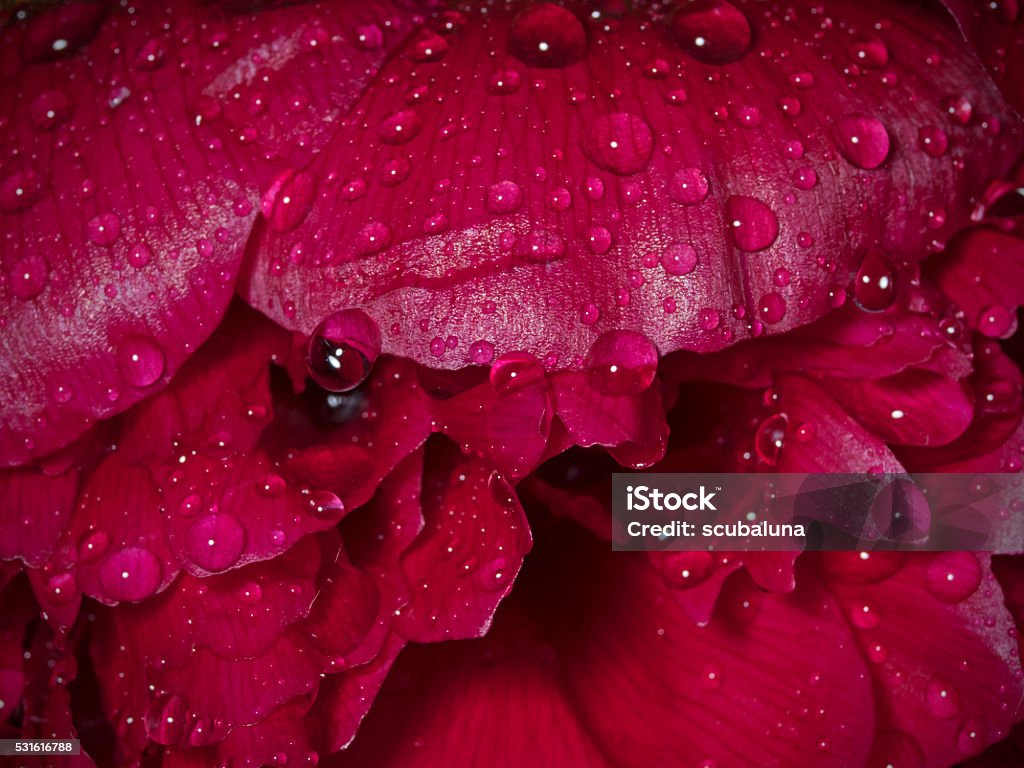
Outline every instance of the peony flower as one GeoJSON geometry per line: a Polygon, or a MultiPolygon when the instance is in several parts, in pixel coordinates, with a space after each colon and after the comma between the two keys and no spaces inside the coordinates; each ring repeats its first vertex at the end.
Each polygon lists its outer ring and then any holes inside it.
{"type": "Polygon", "coordinates": [[[1018,309],[1024,301],[1019,73],[1024,41],[1016,3],[656,2],[179,2],[168,4],[85,2],[14,4],[0,33],[0,340],[0,607],[0,738],[81,738],[83,753],[62,766],[516,766],[996,766],[1022,763],[1024,565],[1011,553],[619,553],[610,548],[610,476],[621,468],[667,472],[1020,472],[1024,457],[1018,309]]]}

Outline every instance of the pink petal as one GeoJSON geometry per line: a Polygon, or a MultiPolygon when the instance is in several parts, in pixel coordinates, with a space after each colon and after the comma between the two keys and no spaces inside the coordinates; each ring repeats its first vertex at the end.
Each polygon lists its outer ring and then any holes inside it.
{"type": "Polygon", "coordinates": [[[905,555],[902,567],[886,576],[855,584],[834,576],[829,584],[854,628],[855,639],[869,663],[880,728],[900,730],[918,747],[924,766],[946,765],[981,751],[988,744],[1003,738],[1014,721],[1013,708],[1023,692],[1020,660],[1010,649],[1017,644],[1006,636],[1012,622],[990,572],[988,556],[964,552],[905,555]]]}
{"type": "Polygon", "coordinates": [[[69,519],[78,485],[78,473],[72,470],[55,477],[47,477],[35,469],[0,471],[0,558],[6,559],[19,558],[29,566],[39,566],[47,559],[69,519]]]}
{"type": "Polygon", "coordinates": [[[227,17],[210,3],[179,3],[170,19],[162,7],[147,6],[131,10],[83,3],[32,14],[7,26],[2,36],[0,110],[7,119],[0,148],[0,218],[4,232],[16,233],[0,243],[0,261],[7,287],[0,298],[8,345],[0,373],[0,391],[10,410],[0,433],[0,462],[8,466],[51,451],[80,435],[92,421],[117,413],[163,387],[192,351],[210,334],[228,306],[260,195],[278,173],[307,159],[324,140],[325,118],[352,103],[386,55],[411,29],[408,13],[385,1],[320,7],[315,23],[302,8],[227,17]],[[377,29],[376,45],[359,43],[358,29],[377,29]]]}
{"type": "Polygon", "coordinates": [[[625,329],[649,337],[660,351],[719,349],[749,335],[774,334],[808,323],[832,309],[829,292],[845,290],[868,246],[878,245],[911,260],[921,259],[930,242],[962,224],[969,198],[1016,154],[1015,119],[952,30],[916,8],[886,9],[883,50],[901,50],[883,69],[861,64],[848,28],[875,29],[879,16],[852,3],[829,6],[834,25],[825,30],[809,8],[779,16],[749,12],[737,22],[753,29],[754,46],[735,63],[706,65],[680,50],[679,31],[641,11],[614,19],[567,19],[550,31],[578,30],[572,41],[522,43],[546,21],[515,16],[513,10],[489,9],[486,24],[473,5],[459,13],[460,23],[417,35],[384,66],[379,79],[390,87],[369,89],[323,153],[304,169],[318,184],[308,215],[289,232],[260,227],[257,254],[242,290],[248,301],[285,325],[308,333],[334,310],[358,306],[374,317],[382,332],[384,349],[436,367],[453,368],[522,350],[560,367],[579,368],[602,332],[625,329]],[[997,137],[950,120],[941,103],[949,93],[969,93],[976,110],[998,114],[1004,127],[997,137]],[[953,142],[972,149],[972,162],[961,172],[918,147],[918,130],[939,125],[953,142]],[[775,62],[768,56],[814,36],[820,48],[800,59],[775,62]],[[560,48],[555,56],[533,50],[542,43],[560,48]],[[941,58],[942,79],[925,62],[941,58]],[[788,271],[788,286],[776,283],[779,270],[788,271]]]}
{"type": "Polygon", "coordinates": [[[404,638],[421,642],[478,637],[487,631],[497,605],[509,592],[532,540],[525,516],[512,487],[500,474],[478,460],[454,455],[452,450],[438,443],[428,455],[424,476],[423,497],[425,529],[402,559],[402,568],[409,586],[411,600],[395,624],[404,638]]]}

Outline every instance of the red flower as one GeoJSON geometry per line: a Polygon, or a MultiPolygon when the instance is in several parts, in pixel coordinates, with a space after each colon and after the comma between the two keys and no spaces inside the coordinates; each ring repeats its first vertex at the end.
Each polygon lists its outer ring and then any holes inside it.
{"type": "MultiPolygon", "coordinates": [[[[1020,558],[956,552],[930,554],[612,553],[608,545],[610,476],[617,466],[663,471],[1020,472],[1024,452],[1017,310],[1024,301],[1018,67],[1024,44],[1015,4],[865,7],[851,2],[773,6],[752,2],[459,4],[380,0],[364,3],[177,2],[170,7],[78,2],[10,11],[0,45],[0,286],[4,415],[0,436],[0,736],[82,737],[82,765],[337,765],[951,766],[1006,738],[1022,715],[1020,558]]],[[[977,765],[1019,758],[1011,737],[977,765]]]]}

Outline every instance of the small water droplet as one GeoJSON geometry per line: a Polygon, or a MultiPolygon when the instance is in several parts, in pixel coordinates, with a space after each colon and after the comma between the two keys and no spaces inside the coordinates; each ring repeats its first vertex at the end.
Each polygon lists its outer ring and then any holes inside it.
{"type": "Polygon", "coordinates": [[[756,452],[763,462],[771,466],[775,466],[781,454],[788,424],[787,418],[782,414],[775,414],[764,420],[757,430],[754,443],[756,452]]]}
{"type": "Polygon", "coordinates": [[[492,185],[488,190],[486,200],[488,210],[497,214],[503,214],[512,212],[518,209],[522,202],[522,192],[520,186],[514,182],[506,180],[492,185]]]}
{"type": "Polygon", "coordinates": [[[89,241],[100,246],[109,246],[116,242],[121,232],[121,222],[118,216],[112,213],[104,213],[91,218],[86,225],[86,235],[89,241]]]}
{"type": "Polygon", "coordinates": [[[871,312],[883,311],[893,305],[897,296],[896,271],[884,253],[878,249],[873,248],[868,251],[855,276],[852,293],[855,302],[861,309],[871,312]]]}
{"type": "Polygon", "coordinates": [[[383,143],[391,145],[403,144],[411,140],[420,132],[423,122],[421,117],[413,110],[402,110],[391,115],[382,122],[379,131],[379,137],[383,143]]]}
{"type": "Polygon", "coordinates": [[[32,102],[30,109],[30,119],[34,128],[41,131],[53,131],[68,121],[73,111],[73,105],[64,92],[59,90],[48,90],[38,95],[32,102]]]}
{"type": "Polygon", "coordinates": [[[707,196],[709,186],[707,176],[698,168],[689,167],[678,170],[674,173],[669,185],[669,195],[671,199],[681,204],[690,205],[702,202],[707,196]]]}
{"type": "Polygon", "coordinates": [[[637,332],[621,330],[607,331],[596,339],[590,348],[586,364],[589,384],[598,391],[612,396],[637,394],[644,391],[653,383],[658,368],[658,350],[650,339],[637,332]]]}
{"type": "Polygon", "coordinates": [[[926,573],[926,585],[929,592],[942,602],[951,604],[963,602],[973,595],[981,585],[982,573],[977,557],[972,552],[947,552],[936,555],[928,567],[926,573]]]}

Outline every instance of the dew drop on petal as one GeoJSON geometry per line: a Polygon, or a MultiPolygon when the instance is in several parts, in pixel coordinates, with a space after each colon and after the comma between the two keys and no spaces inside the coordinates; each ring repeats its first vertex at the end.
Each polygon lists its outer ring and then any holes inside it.
{"type": "Polygon", "coordinates": [[[929,565],[926,572],[926,586],[929,592],[942,602],[952,604],[963,602],[974,594],[981,584],[982,571],[976,556],[970,552],[947,552],[937,554],[929,565]]]}
{"type": "Polygon", "coordinates": [[[186,533],[185,548],[189,559],[198,566],[209,571],[222,571],[236,564],[245,546],[245,532],[240,523],[233,517],[227,514],[212,514],[200,518],[191,524],[186,533]]]}
{"type": "Polygon", "coordinates": [[[684,276],[694,271],[698,261],[698,256],[693,246],[687,243],[673,243],[668,246],[660,257],[660,262],[666,273],[675,276],[684,276]]]}
{"type": "Polygon", "coordinates": [[[755,435],[754,446],[758,455],[763,462],[770,466],[776,465],[783,448],[788,422],[785,416],[781,414],[776,414],[769,417],[762,422],[755,435]]]}
{"type": "Polygon", "coordinates": [[[725,0],[694,0],[681,6],[671,20],[669,29],[673,38],[687,54],[700,61],[712,64],[723,64],[739,60],[750,48],[752,37],[750,24],[741,10],[725,0]]]}
{"type": "Polygon", "coordinates": [[[747,196],[731,196],[726,202],[726,213],[727,221],[734,243],[740,250],[752,252],[767,248],[775,242],[779,232],[778,220],[774,212],[763,201],[747,196]]]}
{"type": "Polygon", "coordinates": [[[121,232],[121,222],[118,216],[112,213],[104,213],[91,218],[86,225],[86,235],[89,241],[100,246],[109,246],[116,242],[121,232]]]}
{"type": "Polygon", "coordinates": [[[877,168],[885,162],[890,150],[890,138],[887,130],[880,120],[872,116],[863,114],[851,114],[840,117],[836,122],[835,129],[837,147],[844,158],[856,167],[869,170],[877,168]]]}
{"type": "Polygon", "coordinates": [[[161,565],[155,556],[149,551],[140,547],[127,547],[112,554],[101,567],[99,576],[100,584],[106,595],[115,600],[132,602],[142,600],[152,595],[160,584],[162,573],[161,565]]]}
{"type": "Polygon", "coordinates": [[[584,57],[587,47],[587,34],[580,20],[570,11],[554,3],[542,2],[530,6],[516,15],[510,26],[508,36],[508,48],[511,53],[529,66],[549,68],[563,67],[578,61],[584,57]]]}
{"type": "Polygon", "coordinates": [[[178,694],[164,694],[152,700],[146,710],[144,720],[147,734],[151,739],[159,744],[168,745],[177,745],[183,738],[187,724],[188,710],[188,703],[186,698],[178,694]]]}
{"type": "Polygon", "coordinates": [[[316,188],[316,180],[313,174],[301,171],[288,170],[280,174],[263,196],[261,202],[261,210],[271,228],[277,231],[288,231],[294,229],[304,220],[312,205],[316,188]]]}
{"type": "Polygon", "coordinates": [[[633,331],[613,330],[600,335],[590,347],[586,363],[588,381],[595,390],[607,395],[629,395],[641,393],[651,385],[657,372],[658,360],[658,350],[650,339],[642,334],[633,331]]]}
{"type": "Polygon", "coordinates": [[[871,312],[883,311],[894,304],[897,294],[896,271],[884,253],[878,249],[872,248],[866,254],[854,278],[854,283],[852,292],[854,301],[861,309],[871,312]]]}
{"type": "Polygon", "coordinates": [[[493,213],[502,214],[513,212],[519,208],[522,202],[522,192],[520,186],[514,182],[506,180],[492,185],[488,190],[486,198],[487,209],[493,213]]]}
{"type": "Polygon", "coordinates": [[[126,382],[135,387],[141,388],[151,386],[161,378],[164,372],[166,363],[164,353],[155,340],[147,336],[135,335],[127,338],[118,345],[117,352],[117,364],[119,372],[126,382]]]}
{"type": "Polygon", "coordinates": [[[324,389],[331,392],[341,392],[353,389],[366,379],[381,350],[381,334],[375,321],[360,309],[346,309],[330,315],[319,324],[310,339],[307,351],[307,367],[313,380],[324,389]]]}
{"type": "Polygon", "coordinates": [[[690,167],[679,170],[674,173],[669,185],[669,195],[671,199],[681,204],[690,205],[702,202],[707,196],[709,186],[707,176],[697,168],[690,167]]]}
{"type": "Polygon", "coordinates": [[[512,352],[501,356],[492,365],[489,375],[490,383],[497,393],[507,394],[537,383],[544,379],[544,371],[541,362],[534,356],[525,352],[512,352]]]}
{"type": "Polygon", "coordinates": [[[628,175],[636,173],[644,169],[650,160],[654,146],[654,140],[650,127],[642,117],[622,112],[618,112],[601,116],[595,119],[582,146],[589,158],[600,168],[621,175],[628,175]]]}

